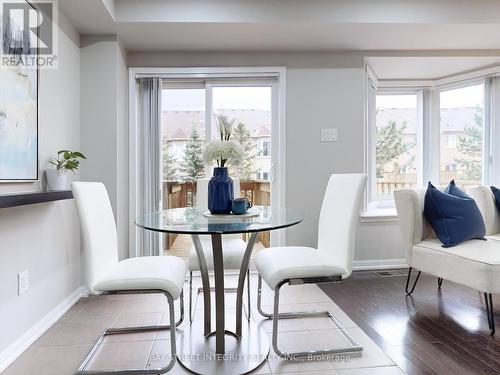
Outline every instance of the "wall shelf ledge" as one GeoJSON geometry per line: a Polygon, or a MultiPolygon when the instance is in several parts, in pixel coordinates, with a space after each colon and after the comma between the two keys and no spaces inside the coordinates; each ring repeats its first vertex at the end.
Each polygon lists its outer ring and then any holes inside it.
{"type": "Polygon", "coordinates": [[[20,193],[4,194],[0,194],[0,208],[14,207],[19,206],[42,203],[56,201],[61,200],[72,199],[73,195],[71,190],[65,190],[63,191],[44,191],[28,192],[20,193]]]}

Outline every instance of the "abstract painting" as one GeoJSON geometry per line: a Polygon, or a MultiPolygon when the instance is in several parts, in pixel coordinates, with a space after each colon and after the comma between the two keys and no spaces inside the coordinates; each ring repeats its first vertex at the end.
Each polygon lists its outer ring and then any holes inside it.
{"type": "Polygon", "coordinates": [[[0,182],[27,181],[36,181],[38,176],[38,69],[32,66],[18,65],[10,66],[2,64],[0,70],[0,182]]]}

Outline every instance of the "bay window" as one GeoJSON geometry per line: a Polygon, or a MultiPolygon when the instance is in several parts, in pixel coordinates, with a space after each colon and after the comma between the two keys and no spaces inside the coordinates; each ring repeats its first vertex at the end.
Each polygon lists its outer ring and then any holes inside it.
{"type": "Polygon", "coordinates": [[[500,174],[495,172],[500,166],[500,137],[496,136],[500,130],[500,111],[495,108],[495,104],[500,104],[500,79],[494,77],[477,73],[473,78],[453,77],[433,82],[401,81],[379,81],[368,74],[366,96],[367,172],[369,176],[369,184],[365,211],[368,216],[386,215],[395,215],[393,193],[396,189],[405,188],[424,187],[429,180],[436,186],[446,186],[452,178],[463,190],[475,185],[499,183],[500,174]]]}

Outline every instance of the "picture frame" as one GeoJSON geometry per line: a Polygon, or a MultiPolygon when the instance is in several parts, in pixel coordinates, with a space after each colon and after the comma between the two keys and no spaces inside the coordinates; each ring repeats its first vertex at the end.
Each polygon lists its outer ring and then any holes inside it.
{"type": "MultiPolygon", "coordinates": [[[[3,88],[0,94],[0,183],[31,182],[39,181],[39,76],[39,66],[28,66],[19,64],[15,66],[0,66],[0,84],[3,88]]],[[[39,10],[29,1],[25,0],[26,4],[36,11],[37,18],[39,10]]],[[[39,43],[37,39],[37,48],[39,43]]]]}

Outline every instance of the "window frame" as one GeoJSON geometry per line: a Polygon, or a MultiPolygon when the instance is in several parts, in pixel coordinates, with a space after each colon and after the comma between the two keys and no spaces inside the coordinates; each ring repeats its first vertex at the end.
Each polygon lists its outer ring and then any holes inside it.
{"type": "Polygon", "coordinates": [[[458,75],[445,79],[426,81],[393,80],[385,81],[377,79],[370,67],[366,64],[365,99],[365,132],[366,148],[365,169],[368,176],[368,185],[365,202],[365,207],[363,215],[370,222],[375,217],[396,217],[394,200],[392,196],[383,197],[377,196],[375,165],[376,120],[375,116],[376,104],[376,95],[387,94],[406,94],[417,93],[417,164],[417,187],[423,188],[425,181],[439,181],[440,171],[440,92],[481,84],[484,84],[484,110],[483,165],[482,184],[489,184],[500,183],[500,66],[493,71],[489,70],[473,72],[470,76],[458,75]]]}
{"type": "MultiPolygon", "coordinates": [[[[140,172],[140,166],[138,161],[136,141],[139,137],[137,105],[138,91],[137,77],[159,77],[197,85],[201,81],[208,81],[212,84],[221,83],[222,86],[231,86],[231,81],[238,80],[234,86],[241,86],[244,81],[249,85],[260,86],[257,82],[272,81],[272,107],[273,123],[271,141],[271,147],[275,160],[271,163],[270,182],[278,185],[271,190],[273,204],[277,206],[285,206],[286,198],[286,66],[258,66],[256,67],[132,67],[128,69],[128,94],[129,114],[128,118],[129,134],[129,209],[128,220],[129,256],[134,257],[139,256],[138,238],[137,233],[139,229],[135,226],[135,219],[137,214],[138,200],[137,194],[138,188],[138,176],[140,172]]],[[[286,244],[286,231],[272,231],[271,236],[271,246],[282,246],[286,244]]],[[[212,104],[206,103],[207,106],[212,104]]]]}
{"type": "Polygon", "coordinates": [[[383,196],[377,195],[376,166],[376,97],[380,95],[415,95],[417,100],[416,110],[417,112],[416,120],[417,138],[417,150],[416,154],[417,168],[417,187],[422,179],[422,174],[421,169],[423,155],[422,154],[422,137],[420,129],[420,125],[423,116],[422,99],[422,90],[418,89],[398,88],[383,88],[381,89],[375,89],[373,99],[368,104],[369,110],[371,114],[369,123],[370,125],[367,131],[370,144],[368,158],[371,159],[368,164],[369,168],[367,172],[368,176],[367,203],[371,209],[377,209],[380,201],[385,206],[394,199],[392,195],[383,196]]]}
{"type": "MultiPolygon", "coordinates": [[[[482,179],[481,184],[484,185],[490,183],[491,179],[490,175],[491,165],[491,156],[490,158],[491,149],[489,145],[491,140],[491,122],[488,115],[487,115],[490,110],[491,102],[488,98],[491,98],[491,90],[489,82],[491,78],[487,77],[479,77],[477,78],[469,79],[436,86],[437,98],[437,107],[439,111],[439,119],[441,110],[440,103],[440,94],[447,91],[450,91],[473,86],[482,85],[484,91],[483,96],[484,100],[483,115],[483,153],[482,158],[483,162],[482,169],[482,179]],[[489,108],[487,111],[487,105],[489,108]]],[[[441,148],[439,143],[439,148],[434,152],[434,156],[437,156],[438,168],[435,181],[440,185],[441,148]]],[[[436,124],[432,124],[432,126],[436,126],[440,141],[441,123],[440,121],[436,124]]]]}

